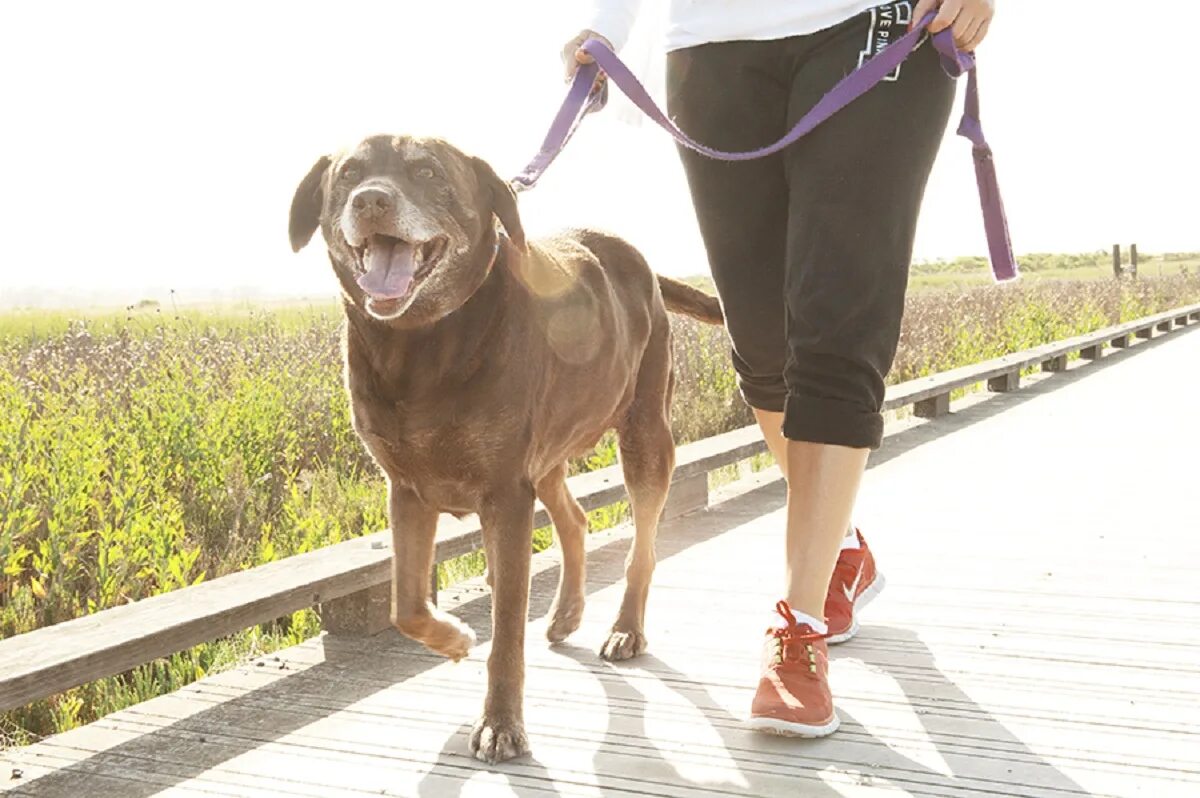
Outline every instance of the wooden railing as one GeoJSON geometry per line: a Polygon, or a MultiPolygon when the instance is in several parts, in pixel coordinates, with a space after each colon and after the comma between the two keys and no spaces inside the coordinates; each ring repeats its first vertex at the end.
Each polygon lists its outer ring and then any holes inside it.
{"type": "MultiPolygon", "coordinates": [[[[384,531],[243,571],[193,586],[103,611],[0,641],[0,711],[14,708],[94,680],[121,673],[149,661],[319,604],[324,628],[333,633],[373,634],[389,626],[390,533],[384,531]]],[[[949,412],[951,392],[985,382],[992,392],[1018,389],[1023,370],[1036,366],[1048,372],[1065,370],[1069,356],[1077,352],[1085,359],[1099,360],[1105,347],[1127,348],[1133,339],[1148,339],[1200,321],[1199,304],[889,387],[883,409],[892,410],[911,405],[918,416],[932,418],[949,412]]],[[[679,447],[675,472],[664,517],[670,518],[708,506],[708,472],[767,451],[756,427],[748,427],[679,447]]],[[[586,510],[607,506],[626,498],[619,466],[569,478],[570,490],[586,510]]],[[[439,563],[482,548],[482,535],[478,523],[445,518],[439,525],[435,557],[439,563]]],[[[534,525],[548,525],[547,513],[539,505],[534,525]]]]}

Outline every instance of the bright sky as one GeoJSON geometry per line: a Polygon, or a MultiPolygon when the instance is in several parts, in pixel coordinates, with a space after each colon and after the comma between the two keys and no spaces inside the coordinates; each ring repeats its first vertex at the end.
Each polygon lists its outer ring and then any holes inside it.
{"type": "MultiPolygon", "coordinates": [[[[319,242],[300,256],[291,255],[284,229],[293,188],[317,156],[373,132],[431,132],[491,161],[502,175],[512,175],[532,156],[563,93],[558,49],[580,24],[582,2],[465,0],[365,2],[78,2],[9,4],[0,34],[0,144],[6,156],[0,205],[5,254],[0,259],[0,304],[126,302],[176,289],[183,301],[223,294],[331,296],[336,290],[319,242]]],[[[1196,10],[1184,0],[1157,0],[1153,12],[1134,13],[1133,5],[1081,0],[999,0],[996,22],[980,58],[985,128],[993,142],[1017,251],[1082,251],[1131,242],[1150,252],[1200,250],[1194,51],[1186,34],[1196,10]]],[[[602,226],[625,236],[643,249],[657,271],[679,275],[707,272],[676,157],[665,136],[613,107],[589,121],[536,190],[521,197],[525,225],[533,233],[568,225],[602,226]]],[[[917,259],[985,252],[968,145],[951,131],[930,184],[917,246],[917,259]]],[[[658,4],[647,0],[642,39],[652,34],[658,4]]],[[[648,50],[633,45],[632,60],[649,70],[648,50]]]]}

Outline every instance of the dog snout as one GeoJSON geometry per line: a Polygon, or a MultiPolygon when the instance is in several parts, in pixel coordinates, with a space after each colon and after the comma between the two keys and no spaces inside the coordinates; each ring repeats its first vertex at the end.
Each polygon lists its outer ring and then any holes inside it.
{"type": "Polygon", "coordinates": [[[390,193],[378,188],[363,188],[354,193],[351,202],[352,207],[356,215],[362,218],[377,218],[393,211],[396,203],[390,193]]]}

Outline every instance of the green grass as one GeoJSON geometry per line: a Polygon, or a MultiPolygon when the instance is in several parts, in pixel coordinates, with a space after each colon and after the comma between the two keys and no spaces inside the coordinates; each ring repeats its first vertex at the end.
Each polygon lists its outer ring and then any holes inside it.
{"type": "MultiPolygon", "coordinates": [[[[1027,254],[1018,258],[1024,280],[1031,282],[1048,281],[1113,280],[1112,252],[1097,252],[1071,255],[1040,253],[1027,254]]],[[[935,290],[958,290],[992,284],[990,268],[987,259],[980,257],[950,259],[915,263],[911,270],[909,286],[912,292],[935,290]]],[[[1200,253],[1171,253],[1159,255],[1139,252],[1139,277],[1162,277],[1200,274],[1200,253]]],[[[1122,253],[1125,267],[1129,267],[1129,252],[1122,253]]]]}
{"type": "MultiPolygon", "coordinates": [[[[331,305],[314,307],[171,309],[156,306],[80,314],[16,312],[0,316],[0,637],[6,637],[385,528],[384,483],[350,427],[347,400],[341,384],[338,309],[331,305]]],[[[1028,280],[1015,285],[912,294],[892,381],[916,377],[1200,299],[1200,276],[1137,280],[1028,280]]],[[[316,611],[306,610],[0,715],[0,736],[18,745],[78,725],[199,678],[245,658],[304,640],[321,629],[316,611]]],[[[681,444],[753,422],[739,397],[723,331],[677,318],[674,324],[678,388],[672,416],[675,435],[681,444]]],[[[574,474],[616,463],[616,441],[610,434],[592,454],[571,464],[574,474]]],[[[442,585],[482,572],[481,553],[441,566],[442,585]]],[[[590,514],[596,529],[622,521],[629,510],[623,504],[590,514]]],[[[538,530],[533,543],[539,551],[552,543],[550,530],[538,530]]],[[[751,467],[768,467],[770,458],[760,456],[751,467]]]]}

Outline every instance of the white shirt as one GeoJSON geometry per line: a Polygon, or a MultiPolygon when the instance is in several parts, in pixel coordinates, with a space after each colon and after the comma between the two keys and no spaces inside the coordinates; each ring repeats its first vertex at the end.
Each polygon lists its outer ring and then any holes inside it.
{"type": "MultiPolygon", "coordinates": [[[[737,40],[770,40],[813,33],[840,23],[870,8],[884,4],[890,0],[671,0],[666,35],[666,49],[672,50],[713,42],[737,40]]],[[[618,51],[627,43],[642,0],[591,0],[591,16],[587,28],[606,37],[618,51]]]]}

